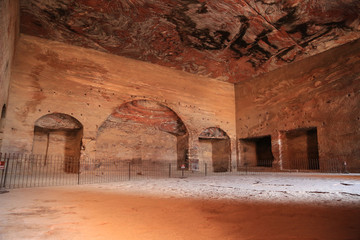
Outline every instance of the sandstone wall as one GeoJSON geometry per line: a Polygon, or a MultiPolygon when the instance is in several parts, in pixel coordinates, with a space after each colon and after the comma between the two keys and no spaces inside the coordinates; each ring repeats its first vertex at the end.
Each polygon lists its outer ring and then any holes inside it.
{"type": "Polygon", "coordinates": [[[2,143],[3,133],[3,127],[5,122],[6,108],[8,96],[8,92],[11,72],[11,66],[12,66],[15,47],[19,32],[19,2],[16,0],[0,0],[0,118],[0,147],[2,143]]]}
{"type": "MultiPolygon", "coordinates": [[[[134,157],[143,156],[151,159],[151,152],[156,153],[159,149],[150,147],[154,143],[169,143],[162,154],[158,158],[168,157],[172,160],[175,154],[170,149],[188,142],[189,148],[188,156],[192,158],[198,158],[199,135],[205,128],[216,127],[223,129],[231,139],[232,145],[232,159],[235,164],[235,118],[234,85],[159,66],[91,50],[29,36],[22,35],[18,44],[15,60],[15,64],[12,69],[12,77],[7,118],[9,120],[5,127],[5,139],[1,151],[10,152],[24,152],[28,153],[32,151],[35,121],[46,114],[57,112],[67,114],[79,120],[83,126],[82,156],[88,156],[92,158],[96,157],[96,147],[100,153],[101,147],[110,144],[116,145],[111,151],[115,151],[117,145],[123,152],[128,151],[135,155],[133,149],[125,149],[121,140],[125,132],[131,132],[128,139],[128,146],[136,147],[147,145],[145,153],[139,153],[134,157]],[[114,125],[107,121],[119,113],[115,112],[123,103],[144,99],[150,102],[156,102],[174,111],[183,122],[187,130],[187,139],[183,139],[181,134],[176,135],[165,134],[169,126],[163,124],[157,128],[165,130],[165,132],[153,134],[154,129],[134,128],[134,134],[130,137],[132,129],[127,129],[130,125],[124,125],[124,131],[110,127],[114,125]],[[136,137],[139,129],[147,134],[141,135],[141,145],[136,143],[136,137]],[[97,140],[101,140],[101,144],[97,144],[97,140]],[[101,134],[98,133],[101,126],[101,134]]],[[[122,113],[127,116],[122,121],[147,121],[149,128],[153,127],[153,121],[143,116],[136,117],[133,113],[122,113]]]]}
{"type": "Polygon", "coordinates": [[[239,160],[241,166],[244,162],[243,157],[246,153],[246,147],[242,146],[241,142],[253,137],[271,136],[271,147],[275,159],[272,166],[278,168],[282,168],[285,162],[297,157],[294,151],[316,157],[316,140],[313,134],[317,134],[319,165],[325,167],[327,163],[333,159],[337,159],[340,163],[347,162],[347,166],[354,171],[360,171],[360,40],[353,42],[299,62],[246,82],[235,84],[237,137],[243,141],[238,141],[239,160]],[[295,129],[298,133],[291,137],[288,133],[295,129]]]}

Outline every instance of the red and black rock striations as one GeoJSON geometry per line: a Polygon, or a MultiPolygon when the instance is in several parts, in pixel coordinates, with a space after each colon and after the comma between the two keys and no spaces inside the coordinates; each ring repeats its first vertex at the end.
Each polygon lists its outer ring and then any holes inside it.
{"type": "Polygon", "coordinates": [[[158,129],[158,130],[172,134],[176,136],[181,136],[186,134],[187,132],[185,125],[175,112],[174,112],[169,108],[159,103],[153,101],[143,100],[135,100],[133,101],[124,103],[113,112],[104,123],[101,127],[102,128],[114,127],[119,126],[124,122],[144,125],[148,127],[158,129]]]}
{"type": "Polygon", "coordinates": [[[356,0],[292,0],[288,1],[272,0],[235,0],[215,1],[189,0],[183,1],[175,0],[52,0],[21,0],[21,29],[23,33],[33,35],[136,59],[150,62],[230,82],[237,82],[275,69],[284,65],[324,51],[360,37],[360,2],[356,0]]]}

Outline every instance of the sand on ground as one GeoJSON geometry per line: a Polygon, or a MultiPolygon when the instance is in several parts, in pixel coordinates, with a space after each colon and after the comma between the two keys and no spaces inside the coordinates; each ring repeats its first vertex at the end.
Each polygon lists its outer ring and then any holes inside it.
{"type": "MultiPolygon", "coordinates": [[[[267,200],[267,201],[221,198],[216,199],[180,197],[172,195],[153,195],[136,189],[131,193],[121,190],[126,183],[128,187],[141,185],[141,182],[120,183],[43,188],[15,189],[0,195],[0,240],[23,239],[51,239],[78,240],[82,239],[93,240],[109,240],[113,239],[136,240],[169,240],[192,239],[196,240],[223,239],[235,240],[250,239],[272,239],[276,240],[287,239],[322,239],[331,240],[360,239],[360,204],[341,205],[321,204],[321,202],[283,202],[267,200]]],[[[162,180],[157,181],[149,180],[155,186],[162,188],[167,187],[158,185],[165,184],[162,180]]],[[[351,180],[353,185],[341,185],[345,187],[355,187],[359,180],[351,180]]]]}

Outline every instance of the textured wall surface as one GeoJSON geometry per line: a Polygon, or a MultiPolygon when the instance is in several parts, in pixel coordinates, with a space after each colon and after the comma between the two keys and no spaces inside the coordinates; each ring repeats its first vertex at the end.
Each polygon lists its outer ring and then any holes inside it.
{"type": "MultiPolygon", "coordinates": [[[[288,130],[303,129],[317,128],[317,135],[320,166],[326,160],[335,158],[347,162],[350,167],[360,172],[360,97],[360,40],[350,43],[277,70],[247,82],[236,84],[235,88],[236,94],[236,111],[237,137],[241,139],[271,135],[272,149],[275,159],[275,167],[281,159],[281,150],[287,146],[281,146],[288,130]]],[[[312,143],[308,142],[308,149],[312,148],[312,143]]],[[[307,143],[303,140],[300,144],[307,143]]]]}
{"type": "MultiPolygon", "coordinates": [[[[0,112],[7,103],[9,85],[11,73],[11,66],[12,66],[16,43],[19,32],[19,5],[18,1],[14,0],[0,0],[0,112]]],[[[2,133],[3,129],[4,119],[0,119],[0,147],[2,140],[2,133]]]]}
{"type": "Polygon", "coordinates": [[[34,125],[34,136],[32,146],[32,153],[40,155],[45,160],[43,161],[49,162],[48,158],[55,157],[53,158],[59,157],[79,159],[80,155],[81,144],[81,140],[83,135],[83,127],[81,123],[77,120],[69,115],[57,113],[49,114],[43,116],[37,120],[34,125]]]}
{"type": "Polygon", "coordinates": [[[231,166],[231,155],[230,140],[227,134],[223,130],[218,128],[211,127],[204,130],[199,136],[200,143],[199,148],[200,146],[199,153],[199,158],[200,162],[203,162],[207,164],[207,168],[211,171],[218,172],[225,172],[229,170],[231,166]]]}
{"type": "Polygon", "coordinates": [[[195,0],[45,0],[21,0],[21,31],[26,34],[37,36],[76,45],[150,62],[230,82],[238,82],[296,61],[351,41],[360,37],[360,2],[356,0],[236,0],[212,1],[195,0]]]}
{"type": "MultiPolygon", "coordinates": [[[[176,137],[178,145],[189,143],[189,157],[197,158],[199,142],[198,137],[203,130],[212,127],[218,127],[224,130],[232,141],[233,149],[232,153],[234,161],[236,152],[234,147],[235,131],[235,120],[234,88],[233,84],[223,82],[171,69],[118,56],[29,36],[22,35],[18,44],[14,67],[12,69],[12,81],[10,92],[8,115],[9,122],[5,126],[5,139],[2,151],[11,151],[30,152],[32,147],[35,121],[46,114],[57,112],[67,114],[77,119],[83,126],[83,156],[95,157],[97,139],[109,141],[113,138],[113,144],[119,144],[117,137],[121,132],[106,127],[106,122],[109,117],[129,123],[130,121],[151,127],[158,131],[156,137],[167,136],[170,148],[174,148],[176,137]],[[129,105],[126,111],[120,107],[125,103],[140,99],[144,99],[161,104],[157,105],[150,105],[151,111],[129,105]],[[184,130],[176,117],[180,118],[186,128],[188,139],[182,139],[184,130]],[[160,105],[170,109],[174,112],[166,111],[160,105]],[[104,136],[99,132],[107,132],[104,136]],[[134,117],[139,113],[139,118],[134,117]],[[153,113],[158,111],[158,115],[153,113]]],[[[141,141],[150,144],[155,140],[149,138],[152,132],[140,127],[146,133],[141,141]]],[[[128,141],[136,147],[135,140],[136,131],[128,141]]],[[[172,160],[175,156],[167,154],[172,160]]]]}
{"type": "Polygon", "coordinates": [[[177,114],[167,107],[156,102],[147,100],[136,100],[124,103],[113,112],[99,128],[96,140],[96,159],[104,159],[123,160],[136,162],[147,161],[177,161],[182,162],[186,152],[187,148],[177,141],[180,136],[188,135],[184,124],[177,114]],[[178,151],[182,153],[177,156],[178,151]]]}

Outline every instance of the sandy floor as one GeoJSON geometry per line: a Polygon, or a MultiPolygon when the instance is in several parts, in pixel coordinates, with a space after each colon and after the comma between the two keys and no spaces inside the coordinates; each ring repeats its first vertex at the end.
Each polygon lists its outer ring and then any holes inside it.
{"type": "Polygon", "coordinates": [[[245,178],[233,177],[210,177],[206,178],[150,180],[64,187],[16,189],[4,194],[0,194],[0,239],[103,239],[165,239],[169,240],[186,239],[277,239],[336,239],[340,240],[349,239],[360,240],[360,176],[335,178],[312,176],[292,177],[250,176],[245,178]]]}

